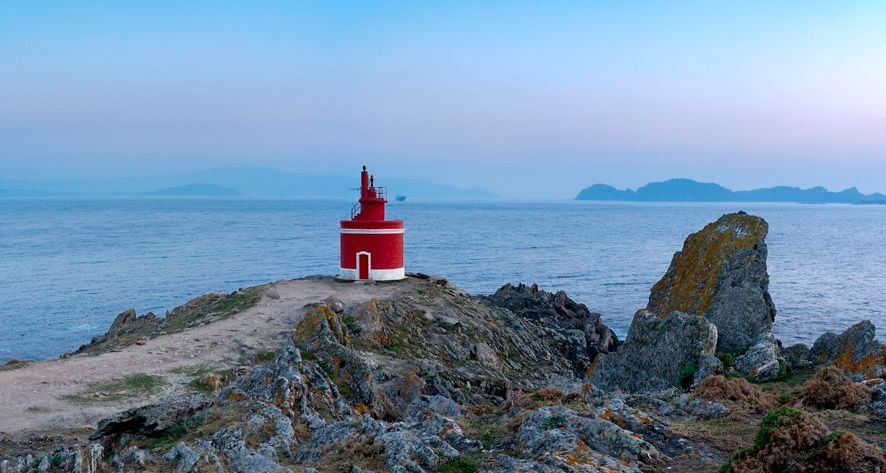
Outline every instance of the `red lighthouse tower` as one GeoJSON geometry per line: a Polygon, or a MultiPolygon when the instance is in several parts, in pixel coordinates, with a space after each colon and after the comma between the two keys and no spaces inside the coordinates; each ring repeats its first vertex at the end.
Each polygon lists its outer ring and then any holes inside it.
{"type": "Polygon", "coordinates": [[[358,203],[352,208],[350,220],[340,220],[340,278],[351,280],[367,280],[386,281],[404,279],[405,275],[403,251],[404,231],[404,222],[400,220],[385,220],[386,195],[384,187],[375,187],[374,180],[363,165],[361,176],[360,197],[358,203]]]}

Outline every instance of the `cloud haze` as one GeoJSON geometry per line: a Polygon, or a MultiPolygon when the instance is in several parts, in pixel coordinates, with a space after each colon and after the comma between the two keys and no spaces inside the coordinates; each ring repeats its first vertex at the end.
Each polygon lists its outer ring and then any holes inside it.
{"type": "Polygon", "coordinates": [[[483,186],[505,195],[568,197],[593,181],[633,187],[655,179],[683,176],[741,188],[782,184],[839,188],[857,185],[869,192],[886,190],[886,23],[883,3],[753,2],[730,6],[695,1],[641,6],[621,2],[567,3],[390,2],[369,4],[303,2],[97,2],[5,2],[0,7],[0,164],[8,177],[108,177],[242,165],[272,166],[283,170],[328,173],[350,172],[366,160],[382,175],[428,178],[464,187],[483,186]]]}

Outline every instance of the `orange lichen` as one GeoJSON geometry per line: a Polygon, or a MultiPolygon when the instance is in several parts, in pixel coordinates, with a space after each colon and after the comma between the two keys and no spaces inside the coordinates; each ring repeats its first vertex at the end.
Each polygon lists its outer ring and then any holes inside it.
{"type": "Polygon", "coordinates": [[[653,286],[648,306],[650,311],[661,317],[675,310],[700,315],[704,315],[713,303],[718,277],[727,257],[740,249],[749,250],[764,240],[768,230],[768,224],[761,218],[745,214],[731,214],[707,225],[704,229],[691,235],[686,239],[682,251],[674,255],[673,261],[665,276],[653,286]]]}
{"type": "Polygon", "coordinates": [[[859,373],[867,371],[871,368],[884,363],[884,359],[881,353],[865,355],[858,360],[854,360],[854,347],[851,341],[847,340],[841,353],[835,358],[834,365],[847,371],[854,373],[859,373]]]}
{"type": "Polygon", "coordinates": [[[227,399],[230,400],[235,401],[239,401],[246,400],[247,396],[243,393],[238,391],[233,391],[229,393],[228,392],[227,399]]]}
{"type": "Polygon", "coordinates": [[[599,418],[607,421],[611,422],[616,425],[623,428],[626,424],[623,418],[617,415],[614,415],[611,409],[607,408],[599,416],[599,418]]]}
{"type": "Polygon", "coordinates": [[[595,358],[590,364],[586,370],[585,376],[591,376],[598,365],[602,359],[604,355],[598,353],[595,358]]]}

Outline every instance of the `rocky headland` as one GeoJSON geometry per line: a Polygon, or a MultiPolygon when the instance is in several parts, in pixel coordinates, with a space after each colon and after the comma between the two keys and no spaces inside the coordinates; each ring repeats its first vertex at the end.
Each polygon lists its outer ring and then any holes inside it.
{"type": "Polygon", "coordinates": [[[825,333],[812,345],[783,346],[771,333],[777,311],[768,291],[766,221],[740,212],[726,215],[689,236],[662,279],[651,289],[648,306],[636,312],[625,340],[621,341],[598,314],[561,292],[548,292],[534,285],[506,284],[492,295],[472,296],[442,278],[416,274],[398,283],[361,284],[314,277],[199,297],[161,317],[127,311],[118,316],[107,333],[58,360],[0,366],[0,472],[110,472],[114,471],[239,472],[642,472],[653,471],[794,472],[878,472],[886,469],[886,391],[884,353],[871,323],[863,320],[840,334],[825,333]]]}

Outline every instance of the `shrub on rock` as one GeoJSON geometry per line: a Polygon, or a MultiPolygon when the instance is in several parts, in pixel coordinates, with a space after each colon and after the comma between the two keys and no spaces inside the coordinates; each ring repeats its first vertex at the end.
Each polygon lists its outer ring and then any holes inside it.
{"type": "Polygon", "coordinates": [[[801,402],[808,406],[823,409],[850,409],[866,403],[870,400],[870,395],[866,387],[861,384],[855,383],[839,368],[832,366],[826,366],[818,371],[804,386],[800,396],[801,402]]]}
{"type": "Polygon", "coordinates": [[[886,460],[879,449],[863,442],[850,433],[834,432],[829,434],[823,424],[808,413],[789,407],[782,407],[764,416],[752,446],[735,454],[732,460],[720,469],[720,473],[808,472],[874,473],[886,468],[886,460]]]}
{"type": "Polygon", "coordinates": [[[775,401],[772,396],[765,393],[757,386],[742,378],[726,378],[720,375],[705,378],[693,392],[693,397],[709,401],[719,402],[729,407],[731,411],[740,412],[763,412],[774,407],[775,401]]]}

